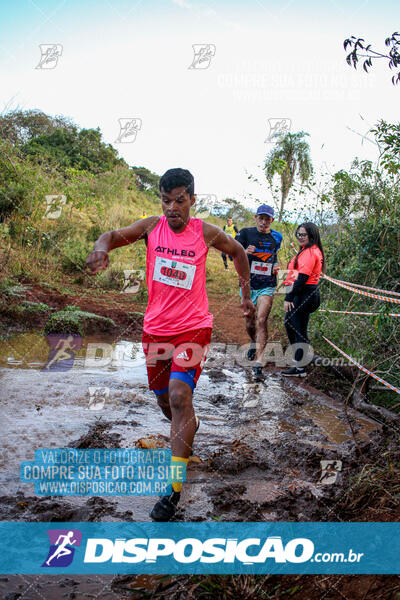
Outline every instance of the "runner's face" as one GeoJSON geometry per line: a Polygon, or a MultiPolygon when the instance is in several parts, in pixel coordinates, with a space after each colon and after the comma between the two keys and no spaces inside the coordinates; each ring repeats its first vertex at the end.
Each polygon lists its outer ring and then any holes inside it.
{"type": "Polygon", "coordinates": [[[262,233],[268,233],[270,230],[270,226],[274,219],[271,216],[264,214],[260,215],[255,215],[255,218],[257,226],[257,230],[262,233]]]}
{"type": "Polygon", "coordinates": [[[296,235],[299,241],[299,243],[301,247],[305,246],[309,242],[309,238],[306,230],[304,227],[300,227],[297,232],[296,235]]]}
{"type": "Polygon", "coordinates": [[[184,186],[175,188],[169,193],[162,188],[161,189],[162,210],[167,219],[168,224],[172,230],[178,232],[184,230],[190,218],[190,209],[195,201],[195,195],[191,197],[184,186]]]}

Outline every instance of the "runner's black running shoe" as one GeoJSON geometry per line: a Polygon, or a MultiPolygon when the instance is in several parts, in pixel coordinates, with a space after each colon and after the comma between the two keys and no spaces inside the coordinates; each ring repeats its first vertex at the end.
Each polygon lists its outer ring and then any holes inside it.
{"type": "Polygon", "coordinates": [[[253,379],[256,381],[264,381],[265,378],[263,373],[262,371],[262,367],[259,365],[253,367],[253,379]]]}
{"type": "Polygon", "coordinates": [[[173,491],[172,494],[165,496],[161,496],[157,503],[155,505],[150,513],[150,517],[155,521],[170,521],[175,514],[177,509],[177,505],[180,499],[181,493],[173,491]]]}
{"type": "Polygon", "coordinates": [[[293,377],[306,377],[307,374],[304,368],[292,367],[281,372],[282,376],[293,377]]]}
{"type": "Polygon", "coordinates": [[[250,347],[247,353],[247,359],[250,361],[254,361],[254,360],[256,356],[256,348],[255,348],[251,346],[250,347]]]}

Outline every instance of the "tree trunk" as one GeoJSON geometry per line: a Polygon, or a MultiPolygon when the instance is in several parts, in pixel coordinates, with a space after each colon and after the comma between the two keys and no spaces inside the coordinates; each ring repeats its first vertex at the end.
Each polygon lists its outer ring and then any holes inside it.
{"type": "Polygon", "coordinates": [[[280,221],[281,223],[284,209],[284,207],[289,191],[289,188],[286,189],[283,185],[282,187],[281,192],[281,201],[278,219],[279,223],[280,221]]]}
{"type": "Polygon", "coordinates": [[[288,165],[281,176],[281,202],[279,214],[278,219],[281,222],[283,216],[284,208],[289,192],[293,182],[294,176],[294,171],[292,172],[288,165]]]}

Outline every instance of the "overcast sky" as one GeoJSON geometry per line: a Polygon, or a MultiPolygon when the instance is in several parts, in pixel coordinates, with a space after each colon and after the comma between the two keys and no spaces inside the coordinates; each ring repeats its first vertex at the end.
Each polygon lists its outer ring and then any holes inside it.
{"type": "Polygon", "coordinates": [[[309,133],[312,159],[317,171],[322,167],[332,172],[349,166],[354,157],[377,159],[376,147],[349,129],[363,134],[380,118],[393,122],[398,121],[400,89],[393,86],[386,62],[377,62],[369,75],[346,65],[342,40],[352,35],[363,37],[379,50],[384,49],[384,39],[400,28],[400,5],[399,1],[307,0],[272,1],[262,0],[196,2],[192,0],[15,0],[12,5],[0,4],[0,111],[11,99],[14,106],[68,116],[81,127],[100,127],[106,142],[112,142],[130,165],[144,166],[161,174],[168,168],[180,166],[193,171],[197,193],[214,194],[219,198],[231,196],[250,204],[252,199],[271,201],[267,184],[261,186],[248,180],[246,172],[262,177],[260,166],[271,147],[269,120],[283,120],[292,132],[303,130],[309,133]],[[59,59],[45,64],[54,68],[37,68],[41,59],[40,44],[58,44],[59,59]],[[119,119],[136,119],[137,133],[116,144],[120,131],[119,119]],[[190,68],[194,60],[193,44],[210,44],[211,57],[190,68]]]}

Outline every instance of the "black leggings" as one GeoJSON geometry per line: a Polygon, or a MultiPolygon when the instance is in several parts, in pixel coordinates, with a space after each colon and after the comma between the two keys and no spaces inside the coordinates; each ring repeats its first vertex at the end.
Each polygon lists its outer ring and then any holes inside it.
{"type": "MultiPolygon", "coordinates": [[[[305,285],[305,287],[294,299],[294,308],[286,313],[284,323],[290,344],[309,344],[307,331],[310,315],[317,310],[320,305],[320,297],[319,290],[317,285],[305,285]]],[[[297,348],[294,357],[295,362],[300,362],[303,357],[303,348],[297,348]]],[[[307,354],[307,347],[304,348],[307,354]]]]}

